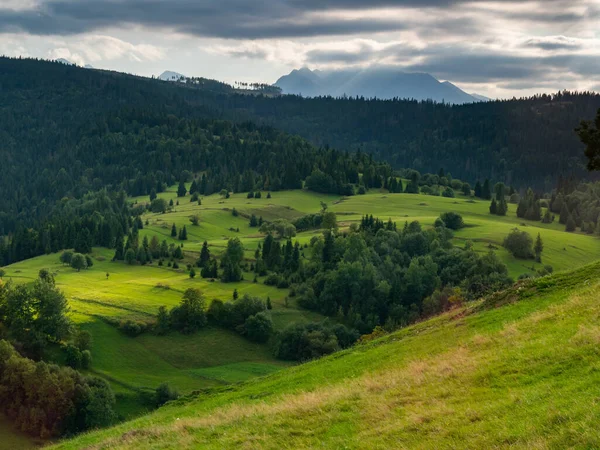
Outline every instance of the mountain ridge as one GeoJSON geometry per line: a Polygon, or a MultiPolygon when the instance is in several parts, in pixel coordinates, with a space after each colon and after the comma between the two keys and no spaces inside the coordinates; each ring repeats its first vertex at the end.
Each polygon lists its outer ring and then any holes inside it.
{"type": "Polygon", "coordinates": [[[281,87],[283,94],[293,94],[307,97],[326,96],[340,97],[347,96],[385,99],[400,98],[420,100],[429,100],[454,104],[473,103],[490,100],[467,93],[449,81],[441,82],[430,74],[405,72],[389,67],[374,67],[360,70],[346,69],[327,71],[313,71],[305,67],[293,71],[281,77],[276,81],[275,86],[281,87]]]}

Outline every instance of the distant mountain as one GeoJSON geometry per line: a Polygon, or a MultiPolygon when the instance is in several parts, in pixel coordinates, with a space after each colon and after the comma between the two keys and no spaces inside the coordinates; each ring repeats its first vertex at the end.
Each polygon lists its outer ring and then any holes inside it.
{"type": "Polygon", "coordinates": [[[481,96],[470,95],[448,81],[441,82],[428,73],[407,73],[391,67],[375,67],[360,70],[348,69],[332,71],[312,71],[307,68],[295,70],[279,79],[275,85],[281,88],[284,94],[294,94],[309,97],[324,95],[330,95],[335,97],[348,96],[360,96],[383,99],[400,98],[435,101],[456,104],[472,103],[482,101],[481,96]]]}
{"type": "Polygon", "coordinates": [[[177,72],[169,71],[165,71],[158,77],[160,80],[167,81],[171,81],[175,82],[180,81],[185,81],[187,77],[177,72]]]}
{"type": "Polygon", "coordinates": [[[86,69],[93,69],[95,68],[91,65],[89,64],[87,64],[83,67],[86,69]]]}
{"type": "Polygon", "coordinates": [[[57,59],[54,61],[70,66],[76,65],[74,64],[68,60],[63,58],[58,58],[60,59],[57,59]]]}

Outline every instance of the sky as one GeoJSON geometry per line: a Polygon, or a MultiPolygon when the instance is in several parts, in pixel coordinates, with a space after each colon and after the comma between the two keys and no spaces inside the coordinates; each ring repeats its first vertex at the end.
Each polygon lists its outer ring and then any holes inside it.
{"type": "Polygon", "coordinates": [[[230,82],[239,81],[272,83],[295,68],[305,67],[324,70],[352,67],[361,68],[380,65],[393,66],[405,72],[427,72],[441,80],[449,80],[465,90],[497,98],[519,97],[565,89],[600,91],[600,0],[444,0],[20,0],[0,0],[0,54],[51,59],[65,58],[76,64],[149,76],[172,70],[188,76],[200,76],[230,82]]]}

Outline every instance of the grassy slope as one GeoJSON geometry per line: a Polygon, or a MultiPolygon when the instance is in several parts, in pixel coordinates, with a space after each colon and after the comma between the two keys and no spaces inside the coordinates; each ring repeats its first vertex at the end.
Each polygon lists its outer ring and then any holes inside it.
{"type": "Polygon", "coordinates": [[[501,448],[516,447],[539,448],[600,447],[598,396],[597,387],[600,381],[600,328],[597,323],[600,316],[600,262],[578,270],[527,282],[504,293],[410,327],[371,343],[211,394],[176,402],[140,419],[63,442],[58,448],[277,448],[501,448]]]}
{"type": "MultiPolygon", "coordinates": [[[[266,346],[251,343],[228,331],[217,329],[204,330],[193,336],[173,335],[163,338],[146,335],[131,340],[97,318],[101,316],[123,319],[152,320],[159,305],[175,306],[188,286],[201,288],[208,298],[231,299],[233,289],[265,298],[270,295],[274,306],[272,315],[276,329],[283,329],[288,323],[323,319],[320,315],[297,308],[292,300],[286,308],[284,301],[288,291],[250,282],[254,274],[245,274],[246,281],[228,284],[206,281],[198,277],[192,281],[184,269],[175,270],[155,265],[142,267],[109,262],[114,251],[103,249],[94,249],[95,266],[91,269],[80,273],[59,264],[57,255],[49,255],[18,263],[6,268],[7,277],[17,282],[28,282],[34,280],[40,268],[50,268],[56,275],[57,283],[69,298],[75,321],[94,335],[94,371],[110,380],[119,395],[119,412],[128,418],[146,409],[136,399],[138,390],[153,389],[163,381],[167,381],[184,393],[247,379],[279,369],[283,363],[274,360],[266,346]],[[171,287],[167,290],[157,287],[158,283],[171,287]]],[[[184,248],[192,258],[206,238],[213,253],[218,255],[225,246],[227,237],[239,236],[248,250],[246,256],[250,259],[262,237],[243,216],[254,213],[265,218],[284,217],[292,218],[320,210],[320,201],[327,202],[331,210],[336,211],[342,228],[360,219],[361,214],[370,213],[385,219],[390,217],[400,224],[407,220],[418,220],[429,226],[443,212],[453,210],[463,214],[468,227],[456,233],[456,242],[460,245],[462,239],[472,239],[479,251],[486,252],[490,243],[495,246],[499,256],[508,264],[512,276],[516,277],[537,264],[517,260],[500,247],[502,240],[511,228],[523,222],[514,215],[515,206],[511,204],[508,217],[489,216],[487,202],[472,202],[463,197],[452,199],[420,195],[371,193],[345,199],[302,191],[274,192],[272,199],[247,199],[245,193],[235,194],[228,200],[216,195],[205,197],[201,206],[189,201],[189,196],[181,199],[174,212],[166,214],[148,214],[143,217],[150,224],[142,230],[142,235],[156,235],[176,243],[180,242],[170,238],[170,227],[173,222],[179,227],[187,225],[189,238],[184,248]],[[201,225],[195,228],[188,222],[191,214],[199,214],[201,225]],[[230,212],[235,206],[241,216],[233,217],[230,212]],[[239,227],[239,232],[228,230],[239,227]]],[[[527,222],[525,229],[534,236],[540,231],[545,243],[544,262],[559,270],[577,267],[593,260],[600,254],[600,240],[594,237],[564,232],[561,225],[527,222]]],[[[304,243],[320,231],[300,233],[297,239],[304,243]]],[[[177,200],[174,191],[159,194],[164,198],[177,200]]],[[[133,201],[146,202],[146,196],[133,201]]]]}

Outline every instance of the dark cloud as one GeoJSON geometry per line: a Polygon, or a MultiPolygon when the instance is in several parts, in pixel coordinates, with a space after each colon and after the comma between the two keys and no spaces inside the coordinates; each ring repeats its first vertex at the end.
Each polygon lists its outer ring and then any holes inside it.
{"type": "Polygon", "coordinates": [[[346,51],[313,51],[308,53],[308,64],[316,64],[330,62],[351,65],[370,63],[385,59],[386,62],[397,64],[396,68],[408,72],[424,72],[432,74],[437,78],[476,83],[486,82],[507,83],[514,89],[524,89],[528,87],[541,87],[546,83],[550,86],[554,86],[559,78],[561,83],[578,81],[581,77],[596,78],[600,72],[600,58],[590,55],[563,53],[540,56],[518,56],[513,54],[472,51],[462,47],[431,46],[421,49],[400,45],[394,45],[381,50],[375,50],[367,46],[354,52],[346,51]],[[409,59],[417,57],[419,63],[405,64],[409,59]]]}
{"type": "MultiPolygon", "coordinates": [[[[306,15],[334,9],[355,10],[388,7],[409,7],[450,9],[464,3],[473,3],[471,0],[371,0],[367,2],[360,0],[265,0],[259,1],[237,0],[42,0],[41,5],[33,10],[14,10],[0,9],[0,32],[19,30],[38,35],[65,35],[81,33],[111,26],[122,26],[132,24],[158,28],[166,28],[197,36],[242,39],[307,37],[345,35],[403,30],[410,26],[410,18],[398,20],[383,16],[379,18],[367,17],[344,21],[332,16],[306,15]]],[[[545,20],[577,20],[576,16],[569,13],[552,12],[549,5],[561,5],[566,0],[544,0],[544,10],[531,16],[543,16],[545,20]]],[[[431,31],[458,30],[469,31],[468,26],[472,26],[468,19],[456,20],[441,19],[431,31]]],[[[486,3],[493,0],[477,0],[475,3],[486,3]]],[[[538,3],[530,0],[525,0],[518,3],[530,2],[538,3]]]]}
{"type": "Polygon", "coordinates": [[[559,37],[540,38],[530,39],[524,43],[524,47],[537,48],[550,51],[557,50],[574,50],[582,48],[582,43],[567,38],[563,36],[557,36],[559,37]]]}
{"type": "Polygon", "coordinates": [[[282,37],[305,37],[385,32],[404,29],[406,25],[396,20],[370,18],[342,20],[335,18],[313,18],[309,20],[304,14],[311,11],[284,0],[253,2],[239,0],[205,1],[183,0],[88,0],[84,1],[66,0],[48,0],[35,10],[16,11],[0,9],[0,31],[12,31],[19,30],[38,35],[56,34],[61,35],[81,33],[105,27],[135,24],[153,27],[165,27],[184,33],[200,36],[248,39],[282,37]]]}

